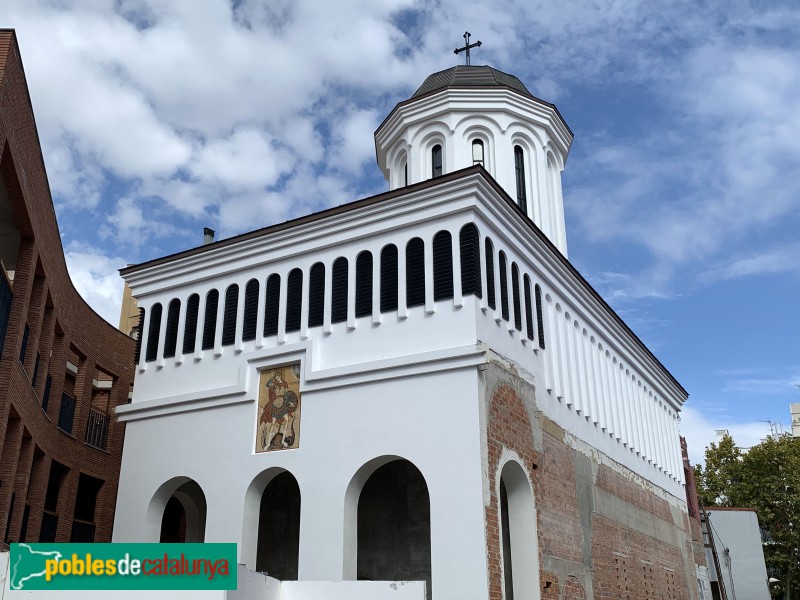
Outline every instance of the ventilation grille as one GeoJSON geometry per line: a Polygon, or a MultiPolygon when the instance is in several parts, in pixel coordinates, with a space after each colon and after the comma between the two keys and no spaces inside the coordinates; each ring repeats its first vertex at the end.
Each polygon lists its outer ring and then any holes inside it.
{"type": "Polygon", "coordinates": [[[496,298],[494,264],[494,254],[492,242],[487,238],[485,242],[486,279],[487,295],[487,304],[492,310],[496,309],[496,298]]]}
{"type": "Polygon", "coordinates": [[[252,278],[247,284],[245,290],[245,297],[242,330],[242,340],[247,341],[254,340],[256,336],[259,286],[259,282],[252,278]]]}
{"type": "Polygon", "coordinates": [[[301,324],[302,300],[302,283],[303,275],[301,269],[293,269],[289,274],[287,280],[287,287],[286,324],[285,328],[286,332],[290,332],[299,331],[301,324]]]}
{"type": "Polygon", "coordinates": [[[183,345],[183,354],[193,353],[195,350],[197,325],[199,305],[199,294],[192,294],[188,299],[187,304],[185,321],[183,345]]]}
{"type": "Polygon", "coordinates": [[[177,339],[180,311],[180,300],[174,299],[168,304],[168,314],[166,324],[165,336],[164,353],[164,358],[170,358],[175,356],[177,344],[177,339]]]}
{"type": "Polygon", "coordinates": [[[424,253],[424,242],[419,238],[413,238],[408,244],[406,248],[406,301],[407,307],[419,306],[425,304],[425,276],[424,253]]]}
{"type": "Polygon", "coordinates": [[[529,340],[534,340],[533,317],[531,295],[530,279],[528,275],[524,275],[524,294],[526,318],[526,335],[529,340]]]}
{"type": "Polygon", "coordinates": [[[325,266],[321,263],[316,263],[310,268],[309,279],[309,290],[308,327],[320,326],[323,324],[324,314],[325,272],[325,266]]]}
{"type": "Polygon", "coordinates": [[[368,316],[372,314],[372,302],[373,258],[370,252],[365,251],[359,254],[356,260],[356,281],[355,316],[358,317],[368,316]]]}
{"type": "Polygon", "coordinates": [[[541,294],[541,290],[538,284],[535,287],[535,296],[537,316],[537,321],[539,340],[539,346],[541,349],[545,349],[545,334],[543,322],[543,315],[541,294]]]}
{"type": "Polygon", "coordinates": [[[452,299],[454,294],[453,277],[452,242],[452,235],[447,231],[440,231],[433,237],[433,264],[434,286],[434,301],[452,299]]]}
{"type": "Polygon", "coordinates": [[[380,290],[380,309],[382,313],[398,310],[398,250],[396,246],[392,244],[383,248],[381,255],[380,290]]]}
{"type": "Polygon", "coordinates": [[[276,335],[278,331],[279,317],[280,289],[280,276],[277,274],[271,274],[266,283],[264,325],[264,336],[276,335]]]}
{"type": "Polygon", "coordinates": [[[223,317],[223,322],[222,345],[225,346],[234,344],[235,340],[236,324],[238,308],[239,287],[237,284],[233,284],[226,290],[225,303],[223,317]]]}
{"type": "Polygon", "coordinates": [[[514,327],[520,332],[522,328],[522,322],[519,281],[519,271],[516,263],[512,263],[512,290],[513,296],[514,318],[514,327]]]}
{"type": "Polygon", "coordinates": [[[501,310],[502,318],[507,321],[509,320],[509,307],[508,296],[507,273],[507,267],[505,254],[501,251],[499,254],[499,268],[500,272],[499,274],[501,301],[501,310]]]}
{"type": "Polygon", "coordinates": [[[150,362],[156,360],[159,341],[159,337],[162,313],[162,307],[160,303],[157,303],[152,306],[150,320],[148,328],[148,339],[146,353],[146,361],[150,362]]]}
{"type": "Polygon", "coordinates": [[[332,323],[336,323],[346,321],[347,317],[348,285],[348,261],[343,257],[339,257],[334,262],[332,268],[332,285],[331,308],[331,319],[332,323]]]}
{"type": "Polygon", "coordinates": [[[211,290],[208,294],[206,300],[205,314],[201,350],[213,349],[215,341],[217,313],[219,298],[219,294],[217,290],[211,290]]]}
{"type": "Polygon", "coordinates": [[[462,295],[474,295],[481,299],[482,291],[480,272],[480,238],[475,224],[468,224],[461,229],[460,234],[460,255],[462,286],[462,295]]]}

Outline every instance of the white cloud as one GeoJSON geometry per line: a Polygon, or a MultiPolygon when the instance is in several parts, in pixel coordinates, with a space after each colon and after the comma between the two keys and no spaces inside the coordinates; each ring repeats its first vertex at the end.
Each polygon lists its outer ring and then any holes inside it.
{"type": "Polygon", "coordinates": [[[125,260],[120,257],[113,257],[107,256],[100,251],[89,246],[72,244],[65,253],[65,257],[68,270],[75,288],[91,307],[104,319],[116,327],[119,322],[121,304],[123,289],[123,282],[117,270],[126,266],[125,260]]]}
{"type": "Polygon", "coordinates": [[[687,448],[691,464],[705,463],[705,449],[713,442],[717,443],[721,437],[716,434],[716,430],[727,430],[733,438],[736,445],[742,448],[748,448],[759,443],[771,433],[769,423],[763,422],[734,422],[729,417],[713,420],[703,414],[697,409],[692,407],[684,407],[681,413],[680,432],[687,440],[687,448]]]}
{"type": "Polygon", "coordinates": [[[800,244],[788,244],[738,258],[722,266],[708,270],[701,276],[708,282],[751,276],[785,273],[800,273],[800,244]]]}

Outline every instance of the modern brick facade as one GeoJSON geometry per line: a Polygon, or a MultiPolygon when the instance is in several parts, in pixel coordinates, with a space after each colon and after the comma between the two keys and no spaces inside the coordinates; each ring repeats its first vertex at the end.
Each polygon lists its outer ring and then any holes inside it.
{"type": "Polygon", "coordinates": [[[2,281],[5,302],[0,307],[2,355],[0,359],[0,525],[4,544],[21,541],[110,541],[112,529],[124,432],[124,426],[113,421],[113,407],[128,402],[133,376],[134,342],[103,320],[80,297],[68,275],[21,58],[14,30],[0,30],[0,256],[3,260],[2,281]]]}

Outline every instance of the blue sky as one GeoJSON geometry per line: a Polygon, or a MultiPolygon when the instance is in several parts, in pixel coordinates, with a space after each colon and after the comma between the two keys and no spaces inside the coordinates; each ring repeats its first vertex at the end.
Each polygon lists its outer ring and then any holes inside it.
{"type": "Polygon", "coordinates": [[[563,179],[570,259],[691,393],[681,421],[695,462],[717,429],[729,429],[741,446],[750,446],[770,431],[766,420],[789,426],[789,402],[800,402],[800,359],[798,355],[800,268],[800,9],[795,2],[602,0],[544,1],[285,0],[253,1],[4,0],[0,8],[0,25],[17,30],[68,264],[77,287],[100,313],[116,325],[122,284],[116,269],[200,244],[204,225],[225,237],[386,190],[375,160],[372,132],[395,103],[408,97],[429,74],[459,63],[453,52],[466,29],[484,43],[472,60],[515,74],[539,97],[556,103],[576,136],[563,179]]]}

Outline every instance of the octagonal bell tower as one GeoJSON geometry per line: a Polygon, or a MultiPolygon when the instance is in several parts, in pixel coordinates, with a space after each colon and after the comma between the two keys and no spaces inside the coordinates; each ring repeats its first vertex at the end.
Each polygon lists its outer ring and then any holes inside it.
{"type": "Polygon", "coordinates": [[[518,78],[487,66],[457,66],[429,76],[412,97],[397,104],[375,133],[377,160],[392,190],[477,164],[482,165],[563,254],[567,255],[561,176],[572,141],[573,134],[554,105],[534,97],[518,78]]]}

